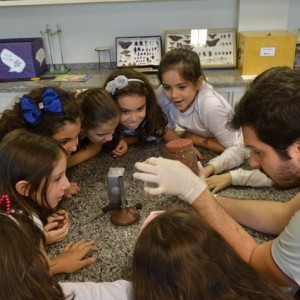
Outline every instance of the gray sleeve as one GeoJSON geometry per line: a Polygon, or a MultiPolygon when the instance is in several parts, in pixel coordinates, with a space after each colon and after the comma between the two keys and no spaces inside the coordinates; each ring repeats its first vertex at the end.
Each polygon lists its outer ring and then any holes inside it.
{"type": "Polygon", "coordinates": [[[300,211],[297,211],[292,218],[284,230],[273,242],[271,250],[273,258],[278,267],[291,279],[299,285],[300,285],[300,211]]]}

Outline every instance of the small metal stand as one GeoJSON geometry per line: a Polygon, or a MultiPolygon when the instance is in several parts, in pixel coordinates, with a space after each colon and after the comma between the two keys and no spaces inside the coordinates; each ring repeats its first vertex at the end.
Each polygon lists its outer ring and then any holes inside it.
{"type": "Polygon", "coordinates": [[[66,67],[66,65],[64,63],[62,47],[61,37],[62,33],[62,30],[60,29],[58,23],[57,26],[57,31],[53,33],[58,35],[59,46],[61,57],[61,64],[60,69],[61,73],[66,73],[70,71],[70,69],[66,67]]]}
{"type": "Polygon", "coordinates": [[[61,36],[62,32],[57,23],[57,31],[53,32],[52,32],[49,27],[47,23],[46,25],[46,29],[39,32],[42,34],[43,38],[47,37],[46,41],[48,45],[49,57],[50,60],[49,71],[44,74],[51,74],[49,75],[56,74],[65,74],[71,70],[65,66],[64,62],[62,49],[61,36]],[[53,46],[51,43],[51,38],[55,37],[56,34],[58,37],[59,47],[61,59],[61,62],[60,69],[56,68],[54,63],[53,54],[53,46]]]}
{"type": "Polygon", "coordinates": [[[140,219],[140,214],[138,210],[134,207],[124,207],[126,208],[121,208],[120,210],[112,212],[110,218],[111,222],[115,225],[122,226],[127,226],[132,224],[136,222],[140,219]]]}
{"type": "Polygon", "coordinates": [[[101,69],[101,53],[104,52],[108,52],[109,56],[109,62],[111,67],[112,67],[111,56],[110,48],[106,47],[99,47],[95,48],[95,50],[98,54],[99,69],[101,69]]]}

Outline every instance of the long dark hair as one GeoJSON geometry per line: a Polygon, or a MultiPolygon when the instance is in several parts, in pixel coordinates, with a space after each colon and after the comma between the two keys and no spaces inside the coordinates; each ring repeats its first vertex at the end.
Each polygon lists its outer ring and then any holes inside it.
{"type": "Polygon", "coordinates": [[[13,214],[9,217],[1,211],[0,216],[0,299],[19,300],[19,299],[26,300],[38,299],[41,300],[61,300],[66,299],[60,286],[49,273],[49,266],[40,248],[45,243],[45,239],[43,233],[27,216],[20,214],[13,214]]]}
{"type": "Polygon", "coordinates": [[[85,131],[91,129],[95,128],[101,124],[104,124],[114,119],[119,117],[119,111],[111,95],[105,90],[101,88],[91,88],[81,93],[77,96],[77,100],[79,103],[82,113],[83,118],[82,123],[82,127],[85,131]]]}
{"type": "MultiPolygon", "coordinates": [[[[128,68],[126,69],[121,69],[117,70],[110,74],[105,83],[104,89],[108,83],[116,78],[117,76],[122,75],[129,79],[138,79],[144,82],[132,81],[128,82],[127,86],[121,89],[116,89],[115,93],[112,96],[115,101],[118,101],[119,97],[126,95],[138,95],[146,97],[146,114],[145,119],[137,129],[136,131],[136,135],[139,140],[146,140],[150,136],[158,137],[162,137],[165,133],[168,122],[167,118],[158,104],[154,90],[147,78],[141,73],[133,70],[133,69],[128,68]]],[[[120,129],[119,125],[117,129],[120,129]]]]}
{"type": "Polygon", "coordinates": [[[1,163],[0,174],[0,195],[6,194],[10,196],[12,208],[16,210],[20,210],[26,215],[30,217],[34,214],[38,216],[45,225],[47,216],[54,212],[49,205],[47,199],[46,194],[50,176],[59,158],[66,155],[65,150],[54,140],[50,138],[33,134],[23,129],[18,129],[8,133],[0,143],[0,159],[1,163]],[[28,181],[29,185],[29,196],[21,195],[16,189],[16,183],[22,180],[28,181]],[[43,181],[44,185],[41,194],[42,207],[31,196],[37,193],[43,181]]]}
{"type": "Polygon", "coordinates": [[[172,209],[157,217],[146,226],[141,233],[136,243],[133,256],[133,292],[135,300],[154,300],[158,299],[179,300],[187,299],[192,300],[226,300],[270,299],[275,300],[292,299],[242,260],[220,234],[213,230],[199,215],[179,209],[172,209]]]}

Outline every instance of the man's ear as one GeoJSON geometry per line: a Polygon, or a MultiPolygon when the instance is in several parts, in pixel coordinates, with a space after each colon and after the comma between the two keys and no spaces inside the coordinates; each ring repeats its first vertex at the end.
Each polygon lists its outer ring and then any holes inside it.
{"type": "Polygon", "coordinates": [[[300,153],[300,139],[298,139],[293,143],[293,147],[294,151],[298,153],[299,155],[300,153]]]}
{"type": "Polygon", "coordinates": [[[21,180],[16,183],[15,187],[18,193],[22,195],[23,196],[29,196],[29,194],[30,186],[28,182],[24,180],[21,180]]]}

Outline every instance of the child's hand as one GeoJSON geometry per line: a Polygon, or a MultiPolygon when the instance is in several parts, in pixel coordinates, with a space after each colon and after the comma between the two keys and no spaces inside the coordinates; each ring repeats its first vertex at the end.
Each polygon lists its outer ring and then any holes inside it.
{"type": "Polygon", "coordinates": [[[69,229],[69,220],[68,215],[64,210],[60,210],[56,213],[52,215],[47,218],[47,225],[44,226],[44,233],[46,238],[47,244],[52,244],[58,242],[62,240],[67,236],[69,229]]]}
{"type": "Polygon", "coordinates": [[[70,199],[74,196],[78,194],[80,192],[80,188],[76,182],[70,182],[70,186],[65,192],[64,198],[66,199],[70,199]]]}
{"type": "Polygon", "coordinates": [[[51,275],[55,275],[61,273],[72,273],[77,271],[95,262],[96,260],[93,256],[85,259],[84,258],[89,252],[97,251],[97,247],[94,245],[94,241],[87,241],[81,240],[75,243],[72,242],[68,243],[62,252],[50,262],[51,275]]]}
{"type": "Polygon", "coordinates": [[[223,173],[225,174],[216,175],[206,178],[206,181],[209,189],[214,193],[216,193],[227,187],[231,186],[232,184],[232,179],[230,173],[223,173]]]}
{"type": "Polygon", "coordinates": [[[209,164],[207,165],[203,168],[204,173],[206,178],[211,176],[214,175],[215,171],[215,167],[213,165],[209,164]]]}
{"type": "Polygon", "coordinates": [[[126,153],[128,149],[128,145],[125,139],[121,139],[119,142],[119,143],[116,148],[112,151],[113,157],[118,157],[122,156],[126,153]]]}

